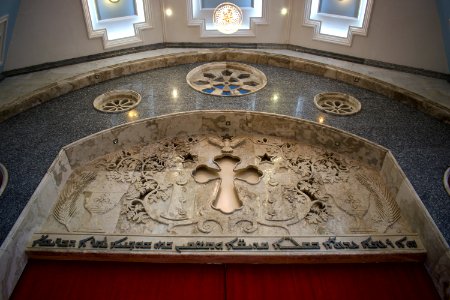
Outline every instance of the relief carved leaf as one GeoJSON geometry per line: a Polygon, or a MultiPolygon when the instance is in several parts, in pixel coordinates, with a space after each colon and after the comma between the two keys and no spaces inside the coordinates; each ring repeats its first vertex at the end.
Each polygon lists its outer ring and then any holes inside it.
{"type": "Polygon", "coordinates": [[[329,208],[329,206],[321,201],[316,201],[312,206],[309,212],[305,217],[306,221],[310,224],[317,224],[325,222],[327,222],[331,215],[329,208]]]}
{"type": "Polygon", "coordinates": [[[363,185],[370,191],[376,195],[375,200],[375,204],[377,212],[380,218],[386,223],[386,227],[385,232],[395,223],[398,221],[401,216],[399,207],[395,200],[392,196],[387,187],[379,181],[371,177],[358,173],[357,176],[358,181],[363,185]]]}
{"type": "Polygon", "coordinates": [[[72,218],[76,213],[80,207],[81,203],[77,202],[77,199],[82,190],[92,181],[95,179],[96,175],[94,172],[84,172],[77,176],[76,176],[68,181],[64,187],[53,210],[53,215],[58,222],[62,224],[70,231],[69,224],[72,218]]]}
{"type": "Polygon", "coordinates": [[[349,170],[355,166],[349,164],[343,159],[336,157],[334,153],[326,152],[317,160],[313,164],[313,170],[318,173],[322,174],[322,180],[326,183],[333,183],[342,181],[346,182],[348,180],[349,170]]]}
{"type": "Polygon", "coordinates": [[[128,220],[132,221],[138,224],[141,223],[146,223],[150,218],[140,200],[136,200],[129,203],[128,202],[126,209],[123,213],[125,213],[128,220]]]}

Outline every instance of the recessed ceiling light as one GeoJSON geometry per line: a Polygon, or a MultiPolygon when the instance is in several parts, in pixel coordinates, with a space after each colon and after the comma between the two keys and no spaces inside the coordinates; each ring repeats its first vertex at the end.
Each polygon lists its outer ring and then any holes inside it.
{"type": "Polygon", "coordinates": [[[174,99],[178,98],[178,91],[175,87],[172,91],[172,98],[174,98],[174,99]]]}

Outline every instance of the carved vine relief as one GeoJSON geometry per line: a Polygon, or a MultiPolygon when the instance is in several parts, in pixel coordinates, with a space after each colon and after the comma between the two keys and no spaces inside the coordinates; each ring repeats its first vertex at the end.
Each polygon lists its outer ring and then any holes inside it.
{"type": "Polygon", "coordinates": [[[206,234],[215,235],[246,234],[251,235],[308,234],[395,233],[408,230],[397,204],[377,172],[342,156],[280,138],[233,136],[191,136],[163,140],[156,143],[108,155],[73,173],[61,192],[47,226],[61,231],[78,232],[100,232],[124,234],[206,234]]]}

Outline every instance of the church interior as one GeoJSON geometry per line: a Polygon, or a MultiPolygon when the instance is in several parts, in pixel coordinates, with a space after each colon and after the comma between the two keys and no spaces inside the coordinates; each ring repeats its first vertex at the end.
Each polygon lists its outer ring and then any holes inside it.
{"type": "Polygon", "coordinates": [[[362,299],[450,299],[450,2],[443,0],[426,1],[336,0],[2,0],[0,4],[0,249],[0,299],[40,299],[52,294],[68,299],[91,298],[144,298],[171,299],[178,297],[244,299],[280,297],[284,299],[362,299]]]}

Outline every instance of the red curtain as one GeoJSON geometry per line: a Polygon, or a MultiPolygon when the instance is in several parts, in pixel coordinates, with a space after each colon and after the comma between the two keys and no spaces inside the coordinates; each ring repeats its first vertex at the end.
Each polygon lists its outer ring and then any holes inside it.
{"type": "Polygon", "coordinates": [[[337,264],[315,265],[217,265],[195,264],[160,264],[97,262],[31,261],[28,264],[14,292],[12,299],[207,299],[261,299],[349,299],[410,299],[439,299],[431,281],[423,266],[415,263],[383,264],[337,264]]]}
{"type": "Polygon", "coordinates": [[[13,294],[12,299],[59,299],[63,300],[70,299],[78,300],[83,299],[172,299],[222,299],[224,294],[223,269],[221,265],[186,265],[98,262],[31,261],[30,261],[27,266],[13,294]]]}
{"type": "Polygon", "coordinates": [[[419,264],[408,264],[337,264],[315,265],[227,265],[226,282],[228,299],[279,299],[288,300],[313,299],[342,300],[359,299],[368,300],[405,299],[412,300],[439,299],[432,282],[423,266],[419,264]]]}

